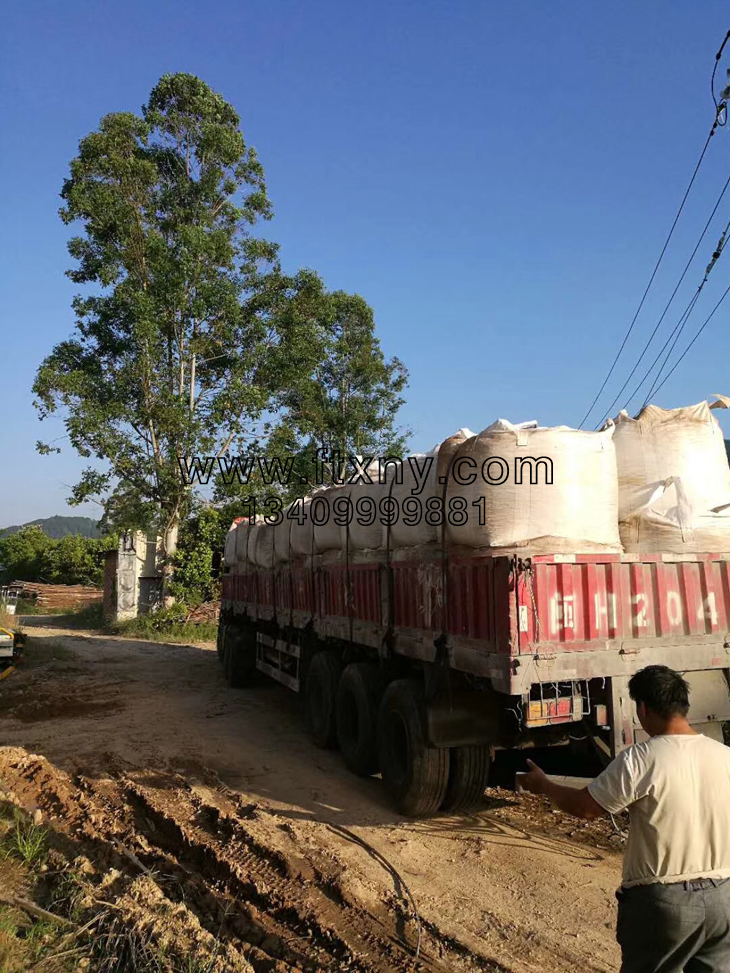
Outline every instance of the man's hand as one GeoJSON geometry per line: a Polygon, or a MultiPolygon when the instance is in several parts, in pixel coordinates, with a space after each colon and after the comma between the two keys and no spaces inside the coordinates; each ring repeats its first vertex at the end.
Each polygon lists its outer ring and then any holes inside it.
{"type": "Polygon", "coordinates": [[[522,777],[520,783],[523,789],[532,793],[539,794],[544,794],[546,791],[546,784],[548,781],[547,775],[531,760],[527,758],[527,764],[529,768],[529,772],[522,777]]]}
{"type": "Polygon", "coordinates": [[[606,813],[590,794],[588,788],[579,789],[558,784],[552,780],[532,761],[528,759],[529,772],[524,775],[521,780],[521,785],[523,789],[535,794],[543,794],[561,810],[576,817],[587,819],[591,819],[606,813]]]}

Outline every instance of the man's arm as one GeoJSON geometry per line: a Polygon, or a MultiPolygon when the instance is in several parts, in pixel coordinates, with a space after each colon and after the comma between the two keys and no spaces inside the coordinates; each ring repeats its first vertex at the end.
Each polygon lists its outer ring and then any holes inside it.
{"type": "Polygon", "coordinates": [[[543,771],[528,759],[527,763],[530,770],[522,780],[522,787],[530,792],[547,796],[559,809],[578,818],[592,819],[607,813],[590,794],[587,787],[582,789],[561,785],[549,779],[543,771]]]}

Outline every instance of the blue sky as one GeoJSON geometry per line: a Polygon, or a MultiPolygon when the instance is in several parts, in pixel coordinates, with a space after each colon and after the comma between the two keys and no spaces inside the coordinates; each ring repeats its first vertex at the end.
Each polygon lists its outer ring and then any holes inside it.
{"type": "MultiPolygon", "coordinates": [[[[716,50],[730,24],[726,3],[647,0],[641,3],[463,2],[234,0],[130,2],[28,0],[5,6],[0,50],[3,128],[0,287],[2,334],[0,526],[63,512],[95,514],[94,506],[67,511],[65,500],[83,462],[76,456],[38,457],[33,443],[63,434],[60,423],[37,423],[30,388],[38,362],[73,326],[65,228],[57,217],[59,190],[78,142],[108,111],[138,110],[161,73],[184,70],[201,76],[237,107],[245,136],[261,154],[276,215],[267,232],[280,243],[286,268],[312,267],[330,287],[359,292],[373,305],[385,352],[402,358],[412,373],[402,421],[413,429],[412,447],[424,449],[464,424],[478,431],[498,416],[576,425],[594,396],[630,321],[713,118],[708,84],[716,50]]],[[[730,125],[714,139],[662,269],[604,401],[608,407],[655,322],[730,170],[730,125]]],[[[659,395],[659,405],[678,405],[730,390],[728,301],[659,395]]],[[[730,212],[729,192],[665,323],[669,332],[695,287],[730,212]]],[[[729,282],[730,256],[718,264],[686,332],[690,337],[729,282]]]]}

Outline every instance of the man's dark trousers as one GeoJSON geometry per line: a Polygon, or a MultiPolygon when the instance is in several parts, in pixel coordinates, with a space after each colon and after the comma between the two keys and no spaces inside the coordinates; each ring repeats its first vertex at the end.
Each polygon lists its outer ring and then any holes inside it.
{"type": "Polygon", "coordinates": [[[668,884],[655,883],[622,889],[617,893],[618,907],[617,939],[622,951],[621,973],[730,973],[730,879],[720,880],[701,879],[692,881],[668,884]]]}

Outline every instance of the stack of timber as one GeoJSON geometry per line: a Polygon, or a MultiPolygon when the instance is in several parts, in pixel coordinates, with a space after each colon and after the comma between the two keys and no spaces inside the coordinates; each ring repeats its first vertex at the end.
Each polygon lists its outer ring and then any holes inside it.
{"type": "Polygon", "coordinates": [[[82,608],[95,603],[101,603],[103,595],[102,589],[91,586],[75,585],[58,585],[23,581],[15,581],[12,587],[18,591],[21,598],[35,600],[38,607],[46,608],[52,610],[82,608]]]}

